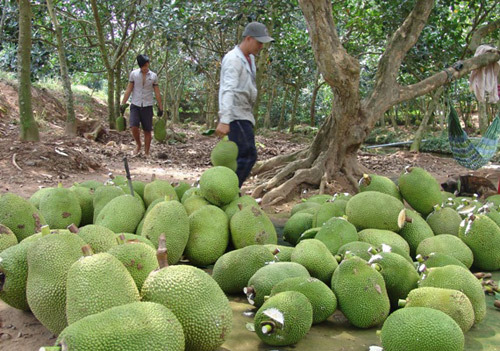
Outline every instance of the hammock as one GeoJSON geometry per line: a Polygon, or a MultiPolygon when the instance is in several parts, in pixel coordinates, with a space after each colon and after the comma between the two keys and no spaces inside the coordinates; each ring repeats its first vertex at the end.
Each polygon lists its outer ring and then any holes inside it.
{"type": "Polygon", "coordinates": [[[500,135],[500,119],[498,115],[489,127],[484,135],[475,146],[461,127],[458,115],[452,104],[450,104],[449,123],[449,144],[454,157],[459,164],[469,169],[475,170],[480,168],[489,162],[489,161],[495,154],[497,150],[497,146],[500,135]]]}

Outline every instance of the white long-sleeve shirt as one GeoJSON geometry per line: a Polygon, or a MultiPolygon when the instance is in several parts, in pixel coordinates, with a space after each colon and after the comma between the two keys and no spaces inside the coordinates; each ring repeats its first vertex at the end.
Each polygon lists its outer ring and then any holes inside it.
{"type": "Polygon", "coordinates": [[[226,54],[222,61],[220,78],[219,101],[219,122],[228,124],[235,120],[248,120],[255,126],[255,120],[252,111],[257,96],[255,59],[253,55],[250,55],[251,65],[243,53],[237,45],[236,47],[226,54]]]}

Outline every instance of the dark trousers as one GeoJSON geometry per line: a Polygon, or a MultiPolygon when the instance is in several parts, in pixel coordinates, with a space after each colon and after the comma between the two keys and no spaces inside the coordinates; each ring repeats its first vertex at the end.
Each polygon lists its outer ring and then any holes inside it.
{"type": "Polygon", "coordinates": [[[230,131],[228,135],[229,140],[234,142],[238,145],[237,168],[236,173],[239,180],[240,189],[243,183],[249,175],[253,166],[257,159],[257,150],[256,150],[253,126],[251,122],[246,120],[236,120],[230,123],[230,131]]]}

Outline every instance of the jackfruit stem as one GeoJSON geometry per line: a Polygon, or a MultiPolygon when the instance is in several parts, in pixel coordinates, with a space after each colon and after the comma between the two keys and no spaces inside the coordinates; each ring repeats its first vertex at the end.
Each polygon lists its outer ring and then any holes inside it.
{"type": "Polygon", "coordinates": [[[126,240],[125,236],[124,234],[120,234],[116,239],[119,246],[120,245],[125,244],[126,240]]]}
{"type": "Polygon", "coordinates": [[[58,188],[63,188],[63,185],[60,181],[58,184],[58,188]]]}
{"type": "Polygon", "coordinates": [[[79,232],[79,230],[77,226],[73,223],[68,226],[67,227],[67,228],[70,232],[75,234],[79,232]]]}
{"type": "Polygon", "coordinates": [[[85,257],[92,256],[93,253],[91,248],[90,245],[84,245],[84,247],[83,245],[81,249],[83,253],[83,254],[85,257]]]}
{"type": "Polygon", "coordinates": [[[408,223],[413,223],[413,219],[409,217],[405,217],[405,222],[408,223]]]}
{"type": "Polygon", "coordinates": [[[62,351],[62,348],[59,346],[44,346],[39,349],[39,351],[62,351]]]}
{"type": "Polygon", "coordinates": [[[273,251],[273,255],[278,255],[276,254],[280,253],[280,249],[278,248],[277,248],[273,251]]]}
{"type": "Polygon", "coordinates": [[[44,236],[50,234],[50,227],[47,225],[45,225],[41,227],[41,232],[42,234],[40,235],[44,236]]]}
{"type": "Polygon", "coordinates": [[[266,335],[272,333],[276,327],[274,322],[270,321],[265,321],[261,323],[261,327],[262,333],[266,335]]]}
{"type": "Polygon", "coordinates": [[[239,210],[241,211],[243,207],[243,205],[239,203],[238,206],[239,210]]]}
{"type": "Polygon", "coordinates": [[[157,252],[157,258],[159,265],[160,269],[163,268],[168,267],[168,261],[166,243],[165,233],[162,233],[159,238],[159,242],[157,252]]]}
{"type": "Polygon", "coordinates": [[[495,299],[494,304],[495,307],[500,309],[500,300],[496,300],[495,299]]]}
{"type": "Polygon", "coordinates": [[[256,293],[255,292],[254,287],[252,286],[248,286],[250,287],[245,287],[244,289],[244,293],[248,295],[256,293]]]}
{"type": "Polygon", "coordinates": [[[155,180],[156,180],[156,175],[154,172],[151,176],[151,182],[155,180]]]}
{"type": "Polygon", "coordinates": [[[342,260],[342,256],[340,255],[336,255],[334,256],[337,262],[340,263],[342,260]]]}
{"type": "Polygon", "coordinates": [[[402,308],[406,306],[407,301],[404,299],[399,299],[398,302],[398,306],[402,308]]]}

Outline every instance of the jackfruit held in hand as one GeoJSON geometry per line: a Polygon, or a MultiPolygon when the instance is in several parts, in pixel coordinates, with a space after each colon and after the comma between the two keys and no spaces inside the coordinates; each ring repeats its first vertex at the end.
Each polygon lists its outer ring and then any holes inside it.
{"type": "Polygon", "coordinates": [[[66,287],[67,273],[70,267],[83,255],[81,249],[85,244],[80,237],[72,233],[49,234],[43,235],[28,248],[28,274],[26,295],[29,306],[36,318],[49,330],[55,334],[59,334],[67,325],[66,314],[66,287]]]}
{"type": "Polygon", "coordinates": [[[91,254],[90,246],[86,245],[82,249],[84,256],[74,263],[68,270],[66,285],[66,313],[68,324],[71,324],[87,316],[101,312],[112,307],[139,301],[139,292],[134,281],[125,266],[115,257],[108,253],[91,254]]]}
{"type": "Polygon", "coordinates": [[[122,195],[113,199],[107,204],[104,207],[100,212],[96,219],[95,224],[105,227],[116,233],[125,232],[134,233],[144,214],[144,208],[140,200],[131,195],[122,195]]]}
{"type": "Polygon", "coordinates": [[[343,260],[335,271],[332,277],[331,287],[337,298],[339,307],[350,323],[359,328],[368,328],[379,325],[386,319],[389,314],[390,308],[390,303],[384,280],[381,274],[376,270],[366,261],[356,256],[353,256],[343,260]]]}
{"type": "Polygon", "coordinates": [[[421,287],[410,292],[405,300],[401,300],[399,304],[402,307],[427,307],[442,311],[455,320],[465,334],[470,329],[474,323],[474,312],[472,304],[466,295],[459,290],[439,288],[429,287],[421,287]]]}
{"type": "Polygon", "coordinates": [[[391,314],[384,323],[380,335],[382,344],[384,351],[421,351],[425,350],[454,351],[463,351],[465,342],[463,332],[455,321],[449,316],[443,312],[435,309],[424,307],[413,307],[400,309],[391,314]]]}
{"type": "MultiPolygon", "coordinates": [[[[83,351],[137,350],[160,351],[166,350],[173,351],[185,351],[184,335],[181,324],[172,311],[160,304],[149,302],[134,302],[129,304],[113,307],[102,312],[85,317],[67,327],[59,336],[56,343],[60,350],[83,351]]],[[[39,350],[55,350],[47,347],[39,350]]]]}
{"type": "Polygon", "coordinates": [[[164,244],[160,243],[159,256],[161,269],[153,271],[144,282],[141,293],[142,300],[160,303],[170,309],[177,317],[183,328],[184,332],[187,351],[213,351],[222,345],[232,330],[232,311],[226,296],[215,281],[204,271],[195,267],[186,265],[170,266],[163,266],[166,259],[161,257],[164,244]]]}
{"type": "Polygon", "coordinates": [[[116,118],[116,130],[119,132],[121,132],[125,131],[126,127],[126,122],[124,117],[120,116],[121,117],[116,118]]]}
{"type": "Polygon", "coordinates": [[[359,185],[360,192],[367,191],[376,191],[384,193],[392,196],[396,198],[401,201],[403,200],[399,189],[395,183],[391,179],[387,177],[374,174],[364,174],[362,178],[358,181],[359,185]]]}
{"type": "Polygon", "coordinates": [[[40,200],[40,211],[46,220],[48,225],[53,229],[64,229],[72,224],[79,226],[81,219],[82,212],[81,211],[80,203],[77,196],[69,189],[65,188],[64,189],[60,183],[60,186],[45,193],[40,200]]]}
{"type": "Polygon", "coordinates": [[[213,166],[224,166],[236,171],[237,165],[238,147],[236,143],[227,139],[228,138],[224,138],[219,141],[211,151],[210,159],[213,166]]]}
{"type": "Polygon", "coordinates": [[[259,338],[266,344],[274,346],[285,346],[295,344],[301,340],[308,332],[311,329],[313,312],[311,304],[305,295],[297,291],[285,291],[270,297],[257,312],[254,319],[254,324],[255,330],[259,338]]]}
{"type": "Polygon", "coordinates": [[[261,245],[251,245],[243,248],[227,252],[216,261],[213,268],[212,277],[219,285],[224,292],[228,294],[243,293],[243,288],[247,286],[248,280],[261,268],[267,264],[274,261],[275,257],[269,249],[261,245]]]}
{"type": "Polygon", "coordinates": [[[238,249],[247,246],[257,244],[261,245],[270,244],[277,244],[277,235],[275,227],[265,212],[255,205],[243,208],[232,217],[230,223],[230,229],[233,246],[238,249]]]}
{"type": "Polygon", "coordinates": [[[200,189],[201,195],[213,204],[220,207],[230,203],[232,201],[238,196],[239,190],[239,183],[238,178],[234,171],[226,167],[221,166],[217,166],[208,169],[200,176],[200,189]]]}
{"type": "Polygon", "coordinates": [[[161,118],[154,123],[153,132],[155,140],[161,143],[165,142],[167,134],[166,127],[166,123],[165,119],[161,118]]]}
{"type": "Polygon", "coordinates": [[[0,222],[12,230],[16,236],[18,241],[20,241],[33,234],[41,231],[41,227],[47,223],[39,210],[28,201],[18,195],[11,193],[0,195],[0,222]]]}
{"type": "Polygon", "coordinates": [[[400,175],[398,183],[400,191],[404,199],[409,203],[411,207],[424,216],[426,216],[433,211],[435,205],[439,205],[442,201],[441,188],[436,179],[424,169],[417,167],[406,167],[403,173],[400,175]]]}
{"type": "Polygon", "coordinates": [[[461,223],[459,233],[459,238],[463,240],[472,251],[473,255],[473,265],[480,269],[494,271],[500,269],[500,227],[491,219],[487,215],[481,214],[475,215],[471,214],[461,223]]]}
{"type": "Polygon", "coordinates": [[[403,203],[394,197],[386,194],[374,191],[365,191],[355,195],[347,202],[346,209],[346,213],[348,221],[355,225],[359,229],[365,229],[370,228],[388,230],[396,232],[402,228],[405,222],[405,213],[403,203]]]}

